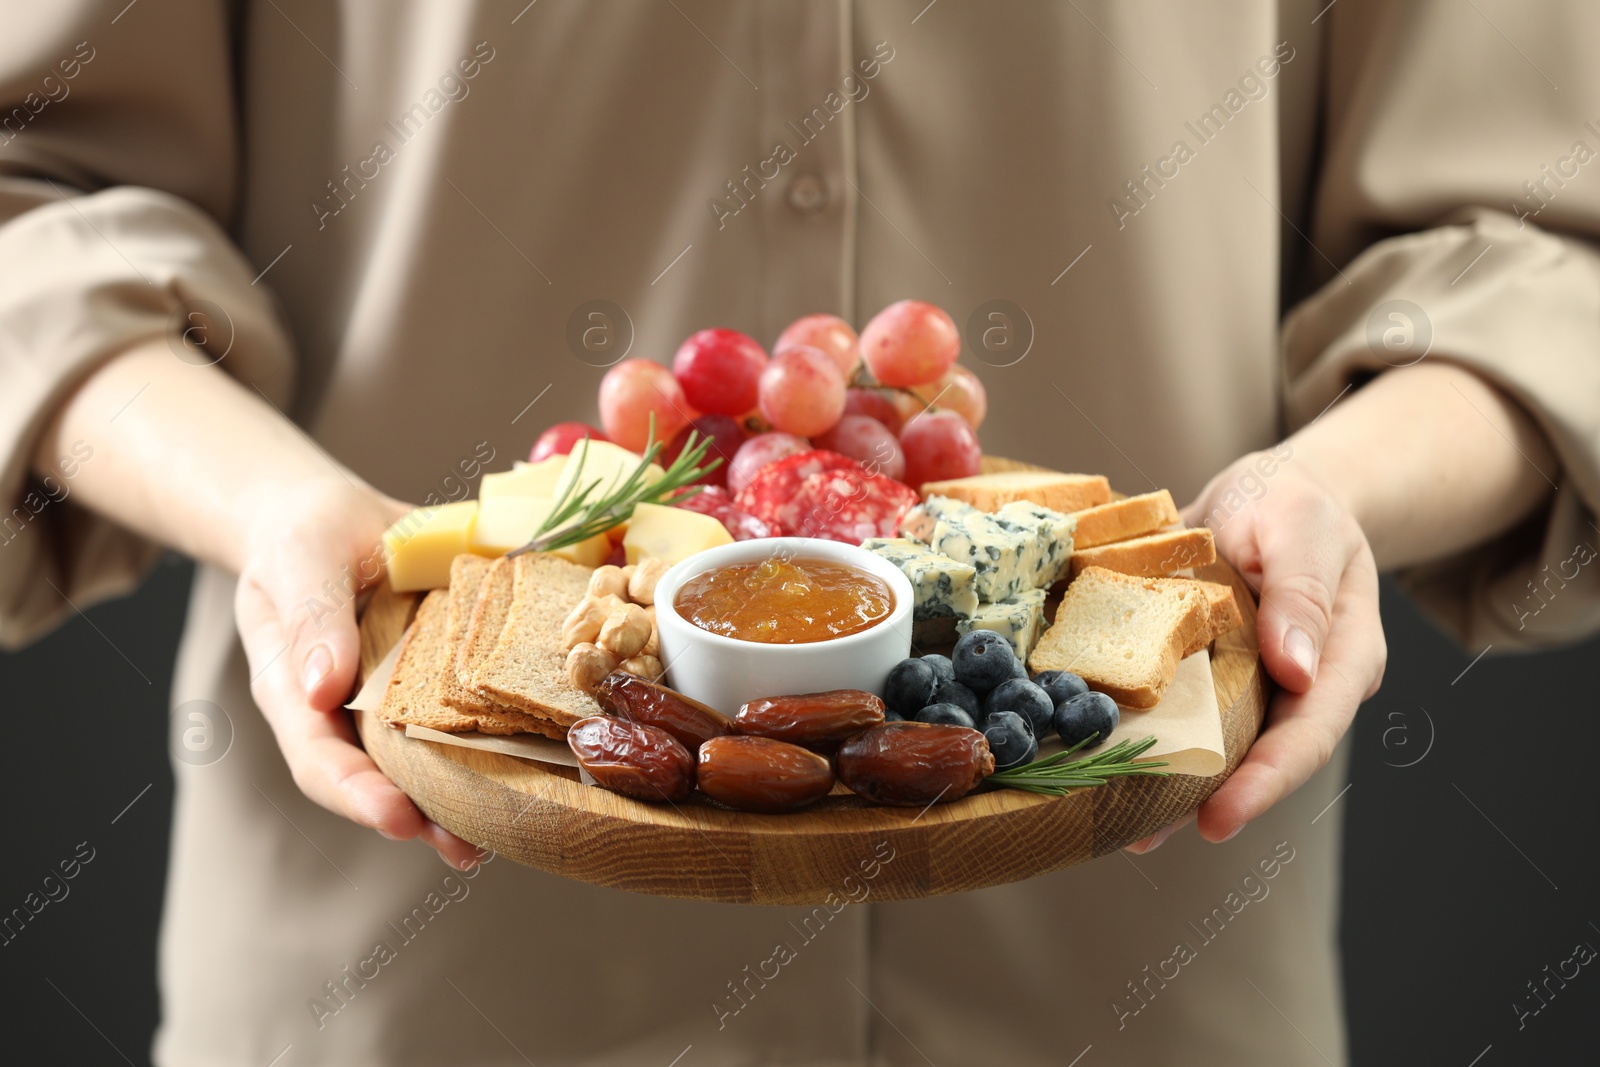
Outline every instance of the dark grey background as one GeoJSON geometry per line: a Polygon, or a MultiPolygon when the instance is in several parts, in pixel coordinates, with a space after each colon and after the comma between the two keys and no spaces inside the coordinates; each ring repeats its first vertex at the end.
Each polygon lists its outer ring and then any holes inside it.
{"type": "MultiPolygon", "coordinates": [[[[1357,717],[1351,788],[1337,803],[1346,806],[1343,942],[1353,1061],[1357,1064],[1561,1064],[1594,1062],[1600,967],[1587,966],[1519,1029],[1514,1002],[1533,1002],[1526,986],[1569,957],[1579,941],[1600,948],[1595,851],[1595,771],[1573,757],[1600,749],[1594,678],[1600,642],[1538,656],[1486,656],[1463,673],[1479,650],[1462,651],[1423,621],[1402,594],[1386,582],[1382,600],[1391,653],[1384,689],[1357,717]]],[[[22,653],[0,656],[0,704],[6,711],[3,799],[9,837],[0,889],[0,914],[10,912],[83,840],[96,850],[62,901],[48,905],[0,954],[0,1020],[9,1062],[25,1048],[39,1051],[29,1062],[144,1065],[158,1012],[153,967],[171,804],[165,717],[172,662],[190,579],[190,567],[169,558],[134,597],[96,607],[22,653]]]]}

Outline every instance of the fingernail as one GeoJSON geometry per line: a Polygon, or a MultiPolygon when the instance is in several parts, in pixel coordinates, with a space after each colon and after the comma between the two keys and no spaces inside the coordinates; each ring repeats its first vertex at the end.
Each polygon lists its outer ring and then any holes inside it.
{"type": "Polygon", "coordinates": [[[1298,627],[1290,626],[1285,635],[1283,642],[1283,651],[1294,663],[1302,669],[1309,679],[1314,681],[1317,669],[1317,652],[1308,635],[1298,627]]]}
{"type": "Polygon", "coordinates": [[[304,691],[309,694],[330,674],[333,668],[333,657],[326,645],[318,644],[307,655],[302,677],[304,691]]]}
{"type": "Polygon", "coordinates": [[[1218,844],[1224,843],[1232,839],[1245,829],[1248,823],[1243,823],[1237,827],[1231,832],[1218,842],[1218,844]]]}
{"type": "Polygon", "coordinates": [[[1170,826],[1160,831],[1154,835],[1149,846],[1143,854],[1147,855],[1161,846],[1176,830],[1176,826],[1170,826]]]}
{"type": "Polygon", "coordinates": [[[381,828],[377,828],[377,832],[383,837],[391,841],[400,841],[404,839],[381,828]]]}

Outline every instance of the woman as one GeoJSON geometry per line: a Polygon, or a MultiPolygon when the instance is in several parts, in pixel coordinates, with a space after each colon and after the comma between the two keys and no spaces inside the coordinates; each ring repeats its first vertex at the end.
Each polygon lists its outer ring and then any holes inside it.
{"type": "Polygon", "coordinates": [[[1600,598],[1587,570],[1536,616],[1515,611],[1525,587],[1587,537],[1600,494],[1595,187],[1580,173],[1597,147],[1580,5],[1287,3],[1249,7],[759,4],[577,5],[74,1],[11,16],[0,52],[0,313],[4,502],[29,514],[0,558],[0,637],[21,643],[89,601],[129,588],[162,544],[200,560],[173,700],[213,704],[234,733],[225,757],[176,764],[179,785],[161,960],[160,1064],[681,1063],[1064,1062],[1092,1044],[1096,1063],[1314,1063],[1344,1058],[1334,940],[1344,733],[1385,667],[1376,573],[1393,568],[1471,646],[1550,642],[1593,628],[1600,598]],[[406,502],[459,494],[462,476],[509,465],[543,424],[588,415],[597,378],[620,350],[661,359],[694,328],[728,324],[768,341],[798,314],[827,309],[857,322],[905,295],[950,307],[991,397],[986,449],[1067,469],[1105,471],[1125,491],[1170,484],[1261,594],[1260,652],[1280,688],[1250,758],[1185,829],[1134,846],[1149,859],[1106,861],[978,894],[841,909],[772,981],[748,977],[802,913],[669,902],[569,883],[482,855],[424,818],[360,751],[345,712],[358,654],[350,576],[406,502]],[[33,509],[44,478],[70,478],[70,497],[33,509]],[[597,349],[580,341],[597,307],[613,334],[597,349]]]}

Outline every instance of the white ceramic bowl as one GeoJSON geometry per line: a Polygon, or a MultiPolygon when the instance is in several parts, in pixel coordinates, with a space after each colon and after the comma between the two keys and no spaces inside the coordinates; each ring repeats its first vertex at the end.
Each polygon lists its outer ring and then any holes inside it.
{"type": "Polygon", "coordinates": [[[742,704],[758,698],[852,688],[880,694],[890,670],[911,651],[913,592],[905,575],[891,563],[856,546],[824,539],[785,537],[734,542],[697,553],[672,566],[659,581],[654,595],[661,656],[671,687],[732,717],[742,704]],[[894,606],[889,616],[869,629],[843,637],[810,643],[774,644],[735,639],[704,630],[680,616],[672,605],[681,586],[693,577],[727,565],[761,560],[778,555],[791,558],[817,558],[854,566],[886,580],[894,595],[894,606]]]}

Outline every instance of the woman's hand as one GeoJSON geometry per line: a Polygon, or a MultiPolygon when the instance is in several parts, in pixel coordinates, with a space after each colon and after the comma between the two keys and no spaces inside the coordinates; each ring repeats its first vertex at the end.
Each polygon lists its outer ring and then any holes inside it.
{"type": "Polygon", "coordinates": [[[298,788],[322,807],[395,840],[418,838],[437,851],[447,864],[464,869],[481,859],[480,851],[426,819],[360,748],[349,713],[342,708],[352,690],[359,661],[359,637],[355,615],[355,595],[381,577],[381,534],[407,508],[371,489],[331,475],[327,478],[303,483],[262,502],[248,532],[235,602],[236,617],[253,680],[252,692],[273,731],[298,788]]]}
{"type": "Polygon", "coordinates": [[[43,433],[34,462],[42,470],[75,439],[94,442],[98,459],[82,468],[74,486],[74,497],[132,530],[238,576],[235,611],[253,682],[251,687],[301,791],[327,809],[395,839],[420,838],[458,868],[481,858],[476,849],[428,821],[359,747],[350,716],[343,708],[358,668],[359,640],[353,607],[364,566],[370,582],[379,576],[381,534],[405,508],[346,473],[255,389],[242,386],[215,366],[196,366],[175,357],[163,337],[145,341],[105,363],[69,397],[43,433]]]}
{"type": "MultiPolygon", "coordinates": [[[[1380,618],[1377,568],[1363,531],[1332,491],[1294,459],[1291,446],[1281,445],[1273,451],[1247,455],[1217,475],[1182,513],[1188,525],[1209,525],[1216,537],[1218,551],[1259,595],[1257,630],[1262,663],[1280,688],[1268,707],[1264,728],[1240,766],[1197,812],[1200,835],[1213,842],[1226,841],[1308,779],[1327,762],[1351,723],[1358,705],[1378,691],[1388,655],[1380,618]]],[[[1137,854],[1154,849],[1187,820],[1128,847],[1137,854]]]]}
{"type": "MultiPolygon", "coordinates": [[[[1556,459],[1542,430],[1514,399],[1468,370],[1437,358],[1390,371],[1335,399],[1322,413],[1273,450],[1243,457],[1213,479],[1183,514],[1187,523],[1212,527],[1218,548],[1259,594],[1258,635],[1262,661],[1281,689],[1268,708],[1264,729],[1238,770],[1198,810],[1199,832],[1210,841],[1224,841],[1300,785],[1327,762],[1361,702],[1377,692],[1387,655],[1378,608],[1377,572],[1445,558],[1504,534],[1548,502],[1556,459]]],[[[1135,853],[1154,848],[1177,828],[1172,826],[1134,845],[1135,853]]]]}

